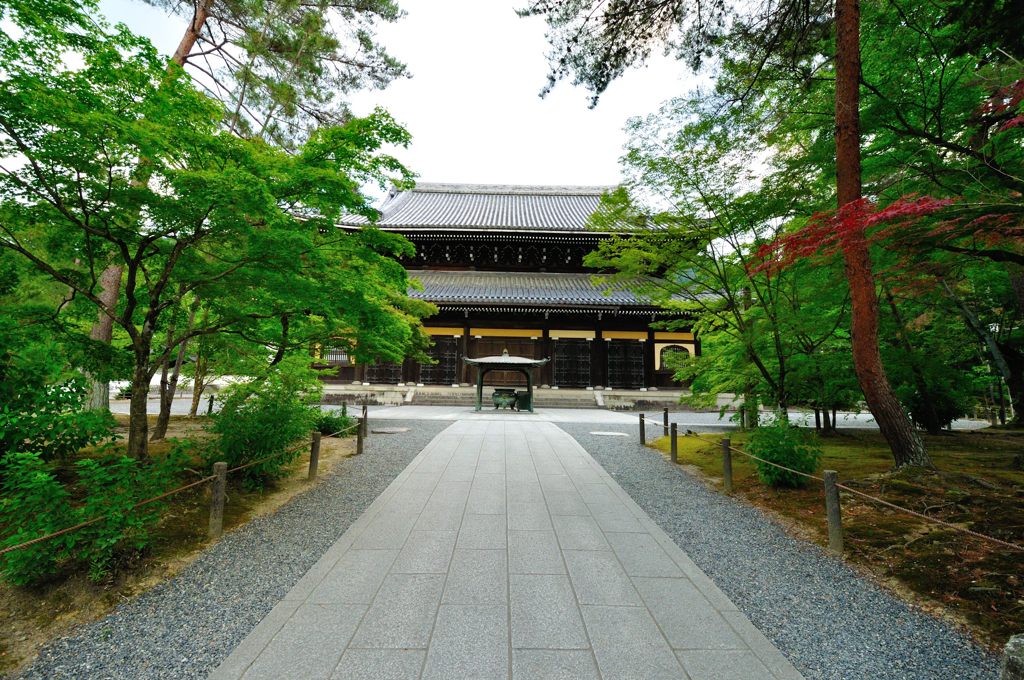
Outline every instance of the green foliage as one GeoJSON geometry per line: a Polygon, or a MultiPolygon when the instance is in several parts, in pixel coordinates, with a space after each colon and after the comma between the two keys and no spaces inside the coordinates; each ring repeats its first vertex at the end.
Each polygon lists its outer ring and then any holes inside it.
{"type": "Polygon", "coordinates": [[[341,411],[320,411],[317,415],[315,429],[324,435],[331,435],[340,432],[353,425],[354,421],[347,416],[346,410],[343,403],[341,411]]]}
{"type": "Polygon", "coordinates": [[[79,485],[85,492],[85,499],[77,511],[82,518],[105,517],[103,521],[89,526],[77,533],[75,539],[78,546],[76,558],[88,563],[89,577],[98,581],[109,573],[116,553],[127,550],[140,551],[150,543],[149,528],[158,522],[167,503],[157,501],[138,508],[132,507],[143,500],[157,496],[173,487],[179,473],[187,465],[184,455],[178,447],[168,454],[149,464],[120,454],[78,461],[75,466],[79,485]]]}
{"type": "MultiPolygon", "coordinates": [[[[38,453],[8,453],[0,462],[0,529],[5,537],[0,543],[0,547],[9,547],[76,524],[78,515],[71,507],[68,492],[55,476],[50,468],[38,453]]],[[[20,586],[39,581],[53,574],[63,562],[73,555],[78,536],[70,533],[3,555],[0,559],[0,569],[7,581],[20,586]]]]}
{"type": "Polygon", "coordinates": [[[284,467],[300,455],[300,450],[283,453],[312,431],[317,423],[319,409],[315,407],[322,385],[304,363],[302,356],[273,368],[266,376],[249,382],[232,385],[219,393],[224,405],[215,416],[212,430],[220,436],[216,449],[211,455],[227,463],[229,468],[244,464],[275,454],[271,459],[248,468],[243,472],[246,485],[256,488],[282,475],[284,467]]]}
{"type": "MultiPolygon", "coordinates": [[[[788,467],[803,473],[812,474],[816,471],[822,452],[817,445],[814,433],[791,425],[784,418],[776,418],[775,422],[756,428],[751,432],[747,446],[749,452],[767,461],[788,467]]],[[[803,487],[807,483],[807,478],[760,461],[754,460],[758,475],[762,482],[774,487],[793,488],[803,487]]]]}
{"type": "Polygon", "coordinates": [[[74,467],[74,480],[63,484],[38,453],[9,453],[0,463],[0,490],[0,531],[5,535],[0,547],[10,547],[96,517],[105,519],[86,527],[6,554],[0,560],[0,571],[8,581],[16,585],[28,585],[42,581],[66,565],[85,564],[91,579],[99,580],[111,572],[117,556],[142,551],[150,542],[150,529],[159,519],[166,504],[157,502],[134,508],[139,501],[157,496],[173,487],[188,461],[179,447],[154,462],[144,462],[121,455],[111,455],[78,461],[74,467]]]}
{"type": "MultiPolygon", "coordinates": [[[[399,360],[424,342],[419,320],[435,308],[407,297],[408,275],[396,258],[411,254],[412,245],[401,236],[370,228],[352,233],[335,229],[342,214],[377,216],[362,186],[409,185],[413,175],[383,149],[408,144],[411,137],[387,112],[378,109],[365,117],[326,118],[330,122],[302,135],[302,144],[291,148],[224,131],[236,124],[222,102],[210,98],[179,68],[160,56],[149,42],[97,17],[95,2],[66,0],[54,3],[15,3],[4,17],[22,30],[0,33],[0,120],[0,158],[19,160],[0,165],[0,247],[49,280],[67,299],[57,303],[95,320],[99,305],[97,275],[113,265],[123,271],[121,301],[114,312],[114,325],[127,342],[135,390],[144,388],[181,343],[203,336],[229,332],[266,366],[268,346],[273,356],[304,353],[311,343],[339,336],[356,348],[357,360],[399,360]],[[198,298],[202,305],[194,327],[167,336],[171,320],[198,298]]],[[[127,439],[132,456],[146,455],[145,419],[135,418],[127,439]]],[[[391,6],[381,1],[359,6],[386,18],[391,6]]],[[[278,3],[277,10],[308,14],[293,3],[278,3]]],[[[281,101],[262,102],[289,118],[281,101]]],[[[263,18],[280,29],[281,16],[263,18]]],[[[318,44],[318,55],[334,51],[318,44]]]]}
{"type": "Polygon", "coordinates": [[[84,411],[87,388],[84,378],[77,377],[60,384],[40,386],[36,391],[18,395],[0,407],[0,451],[14,451],[38,453],[45,460],[57,458],[64,460],[72,457],[83,447],[95,444],[110,437],[115,423],[113,416],[107,411],[84,411]]]}
{"type": "MultiPolygon", "coordinates": [[[[296,2],[292,0],[265,0],[258,2],[213,2],[193,54],[202,51],[202,69],[217,79],[216,93],[231,114],[227,124],[237,135],[262,138],[285,146],[302,140],[318,125],[336,122],[350,116],[344,96],[363,88],[384,88],[391,80],[405,76],[405,67],[376,42],[375,28],[383,22],[393,22],[405,15],[393,0],[361,0],[357,3],[340,3],[335,0],[296,2]]],[[[193,0],[144,0],[190,18],[194,10],[193,0]]]]}

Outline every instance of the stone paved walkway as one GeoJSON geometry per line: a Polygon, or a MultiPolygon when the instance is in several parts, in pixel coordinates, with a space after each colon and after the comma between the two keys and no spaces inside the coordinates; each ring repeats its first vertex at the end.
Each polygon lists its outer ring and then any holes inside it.
{"type": "Polygon", "coordinates": [[[490,679],[605,678],[721,680],[799,679],[793,667],[571,437],[549,421],[465,420],[452,425],[435,438],[281,601],[213,674],[211,678],[394,679],[415,678],[490,679]]]}

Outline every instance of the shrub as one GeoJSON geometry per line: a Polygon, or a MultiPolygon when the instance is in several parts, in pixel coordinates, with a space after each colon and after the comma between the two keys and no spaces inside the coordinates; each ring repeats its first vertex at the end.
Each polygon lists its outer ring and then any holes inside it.
{"type": "Polygon", "coordinates": [[[320,411],[316,420],[315,429],[324,435],[330,435],[335,434],[353,425],[354,421],[346,415],[344,408],[342,411],[320,411]]]}
{"type": "MultiPolygon", "coordinates": [[[[0,548],[6,548],[73,525],[78,521],[78,516],[70,504],[68,491],[60,484],[39,453],[8,453],[0,462],[0,474],[2,494],[0,498],[0,531],[7,536],[0,543],[0,548]]],[[[41,580],[55,572],[61,563],[70,556],[77,538],[74,532],[3,555],[0,559],[0,569],[7,580],[16,585],[26,585],[41,580]]]]}
{"type": "MultiPolygon", "coordinates": [[[[763,459],[808,474],[813,474],[817,468],[822,453],[816,444],[816,438],[813,432],[792,426],[786,420],[777,418],[774,423],[756,428],[752,431],[747,444],[747,451],[763,459]]],[[[758,475],[762,482],[774,487],[798,488],[805,485],[807,478],[757,460],[754,460],[758,475]]]]}
{"type": "Polygon", "coordinates": [[[221,436],[213,456],[233,467],[277,453],[282,454],[244,470],[245,484],[251,488],[259,488],[267,481],[280,477],[285,466],[300,455],[300,450],[283,453],[299,439],[308,435],[316,424],[319,410],[311,405],[318,397],[319,382],[313,373],[284,366],[274,370],[264,378],[228,387],[222,393],[223,407],[214,417],[212,430],[221,436]]]}
{"type": "Polygon", "coordinates": [[[186,460],[180,449],[176,447],[167,455],[148,464],[123,455],[116,455],[79,461],[76,465],[78,482],[85,493],[84,503],[78,511],[84,519],[102,516],[107,518],[79,531],[78,540],[81,546],[76,557],[89,563],[89,579],[99,580],[108,574],[116,554],[123,551],[141,551],[150,543],[150,528],[158,522],[166,506],[162,500],[136,508],[132,507],[143,500],[158,496],[174,487],[180,471],[186,467],[186,460]]]}
{"type": "Polygon", "coordinates": [[[115,422],[110,412],[84,410],[87,388],[85,379],[77,377],[60,384],[46,386],[13,404],[5,404],[0,410],[0,451],[37,452],[45,461],[57,458],[63,460],[73,456],[83,447],[95,444],[111,436],[115,422]]]}
{"type": "Polygon", "coordinates": [[[65,564],[79,562],[87,564],[90,579],[97,580],[107,575],[117,554],[126,550],[140,551],[150,543],[149,530],[159,519],[166,504],[158,502],[134,508],[139,501],[157,496],[173,487],[188,458],[177,449],[150,464],[120,454],[78,461],[74,467],[77,478],[74,483],[83,496],[80,505],[73,505],[68,486],[62,485],[38,453],[9,453],[0,463],[3,479],[0,501],[0,528],[6,536],[0,543],[0,548],[16,545],[95,517],[104,517],[102,521],[52,539],[0,556],[0,570],[8,581],[16,585],[27,585],[41,581],[65,564]]]}

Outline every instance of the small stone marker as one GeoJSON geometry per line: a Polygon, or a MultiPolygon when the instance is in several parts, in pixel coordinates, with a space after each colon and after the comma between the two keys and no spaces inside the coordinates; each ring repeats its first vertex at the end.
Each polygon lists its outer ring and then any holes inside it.
{"type": "Polygon", "coordinates": [[[1019,634],[1011,637],[1004,648],[1003,659],[1002,657],[1000,680],[1024,680],[1024,634],[1019,634]]]}

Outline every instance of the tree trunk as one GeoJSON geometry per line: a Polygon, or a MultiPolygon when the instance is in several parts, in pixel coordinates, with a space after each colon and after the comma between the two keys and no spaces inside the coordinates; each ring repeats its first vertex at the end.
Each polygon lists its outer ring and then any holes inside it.
{"type": "Polygon", "coordinates": [[[968,325],[985,345],[995,367],[1006,383],[1014,413],[1012,422],[1016,425],[1024,425],[1024,416],[1019,408],[1024,404],[1024,354],[1009,344],[998,340],[987,325],[979,318],[962,298],[942,279],[941,284],[948,297],[956,303],[968,325]]]}
{"type": "Polygon", "coordinates": [[[1011,425],[1018,427],[1024,427],[1024,353],[1008,346],[1004,343],[999,343],[1001,351],[1006,363],[1009,373],[1009,377],[1006,382],[1010,397],[1012,412],[1011,425]]]}
{"type": "MultiPolygon", "coordinates": [[[[180,377],[181,369],[185,357],[188,341],[184,340],[179,344],[175,359],[173,370],[168,378],[168,364],[170,357],[165,361],[162,369],[161,380],[160,411],[150,440],[155,441],[165,438],[169,423],[173,402],[180,377]]],[[[196,297],[190,308],[186,329],[186,334],[192,331],[200,298],[196,297]]],[[[168,341],[173,337],[173,324],[168,329],[168,341]]]]}
{"type": "Polygon", "coordinates": [[[198,409],[204,389],[204,385],[197,376],[193,381],[192,396],[189,413],[189,417],[197,417],[198,409]]]}
{"type": "Polygon", "coordinates": [[[998,386],[998,397],[999,419],[1001,425],[1006,426],[1007,420],[1005,393],[1003,381],[1001,378],[997,378],[998,386]]]}
{"type": "Polygon", "coordinates": [[[925,411],[919,415],[924,418],[924,426],[927,432],[932,435],[941,434],[943,425],[935,409],[935,400],[932,395],[919,362],[918,356],[906,334],[906,326],[894,298],[887,289],[885,293],[892,317],[896,324],[896,336],[907,355],[914,380],[915,387],[921,399],[925,411]]]}
{"type": "Polygon", "coordinates": [[[130,404],[129,429],[127,448],[129,456],[138,459],[145,459],[148,455],[148,444],[147,440],[148,426],[148,397],[151,375],[148,369],[149,350],[147,346],[143,355],[136,351],[136,363],[132,380],[132,392],[130,404]]]}
{"type": "MultiPolygon", "coordinates": [[[[99,278],[100,288],[99,298],[105,308],[110,314],[100,308],[97,313],[97,318],[90,331],[90,339],[108,344],[112,341],[114,319],[111,315],[115,312],[119,297],[123,268],[116,265],[111,265],[104,270],[99,278]]],[[[109,381],[99,380],[94,376],[87,374],[90,381],[90,387],[87,404],[88,410],[98,410],[109,411],[110,394],[109,389],[109,381]]]]}
{"type": "Polygon", "coordinates": [[[834,429],[834,424],[830,420],[828,407],[827,406],[822,409],[823,417],[823,427],[826,434],[834,429]]]}
{"type": "MultiPolygon", "coordinates": [[[[852,346],[855,371],[868,406],[893,454],[897,468],[914,465],[931,466],[931,461],[922,441],[892,390],[883,368],[878,343],[878,302],[866,235],[862,225],[845,232],[842,245],[846,274],[851,294],[852,328],[852,346]]],[[[861,199],[861,178],[859,116],[860,49],[859,44],[859,0],[837,0],[835,12],[836,34],[835,135],[838,208],[841,214],[861,199]]]]}
{"type": "Polygon", "coordinates": [[[816,432],[820,432],[822,428],[821,417],[821,413],[819,408],[815,406],[814,410],[815,428],[816,432]]]}

